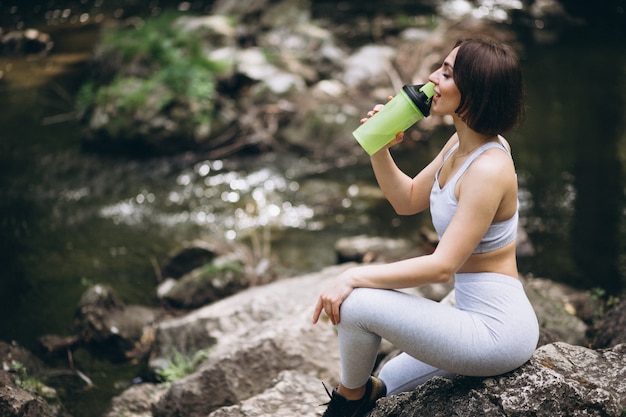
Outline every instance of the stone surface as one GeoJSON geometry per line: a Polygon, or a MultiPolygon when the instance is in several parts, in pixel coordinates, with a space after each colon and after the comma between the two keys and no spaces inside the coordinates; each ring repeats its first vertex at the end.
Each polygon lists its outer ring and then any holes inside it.
{"type": "Polygon", "coordinates": [[[415,417],[419,416],[440,417],[462,416],[467,417],[496,417],[509,416],[524,417],[587,416],[620,417],[626,406],[626,344],[604,351],[596,351],[563,343],[555,343],[539,348],[529,362],[517,370],[502,376],[490,378],[478,378],[460,377],[453,379],[436,378],[411,392],[379,400],[375,408],[368,417],[415,417]]]}
{"type": "MultiPolygon", "coordinates": [[[[154,417],[161,417],[183,415],[191,417],[204,416],[222,407],[234,405],[272,389],[273,383],[282,371],[291,370],[336,384],[338,380],[338,349],[335,331],[328,323],[311,324],[312,313],[317,297],[326,281],[351,265],[328,268],[321,272],[279,281],[260,287],[255,287],[195,311],[183,317],[162,322],[157,329],[157,337],[151,365],[156,368],[167,365],[166,356],[174,349],[183,353],[210,347],[209,357],[195,373],[175,383],[154,407],[154,417]],[[206,391],[213,394],[209,397],[205,396],[206,391]]],[[[320,382],[316,389],[323,389],[320,382]]]]}
{"type": "Polygon", "coordinates": [[[13,375],[6,371],[0,370],[0,415],[3,417],[51,417],[55,416],[47,404],[42,398],[31,393],[17,386],[13,375]]]}

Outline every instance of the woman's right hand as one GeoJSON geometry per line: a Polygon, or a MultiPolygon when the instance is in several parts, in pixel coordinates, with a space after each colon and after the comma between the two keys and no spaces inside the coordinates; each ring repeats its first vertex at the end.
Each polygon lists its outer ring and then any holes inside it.
{"type": "MultiPolygon", "coordinates": [[[[364,123],[375,114],[379,112],[384,106],[384,104],[378,104],[374,106],[374,108],[367,113],[366,117],[361,119],[360,122],[362,124],[364,123]]],[[[389,97],[390,100],[393,97],[389,97]]]]}
{"type": "MultiPolygon", "coordinates": [[[[361,119],[360,122],[362,124],[364,123],[375,114],[379,112],[384,106],[384,104],[376,104],[374,108],[367,113],[366,117],[361,119]]],[[[403,141],[404,132],[398,132],[393,140],[383,147],[381,150],[389,148],[403,141]]],[[[393,98],[393,96],[389,96],[387,101],[391,101],[393,98]]]]}
{"type": "MultiPolygon", "coordinates": [[[[379,112],[384,106],[384,104],[376,104],[372,110],[367,113],[366,117],[361,119],[360,122],[362,124],[364,123],[375,114],[379,112]]],[[[394,96],[388,96],[388,102],[392,100],[394,96]]]]}

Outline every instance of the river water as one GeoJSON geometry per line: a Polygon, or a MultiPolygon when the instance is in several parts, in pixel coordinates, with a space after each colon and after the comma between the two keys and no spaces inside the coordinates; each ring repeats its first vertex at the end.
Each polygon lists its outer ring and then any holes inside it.
{"type": "MultiPolygon", "coordinates": [[[[397,217],[381,198],[368,164],[340,166],[334,161],[313,161],[298,155],[271,155],[210,161],[197,154],[145,160],[87,154],[80,150],[80,126],[70,118],[74,95],[86,75],[85,60],[98,36],[98,25],[81,25],[64,18],[64,8],[55,17],[40,9],[27,16],[28,25],[41,25],[45,16],[55,24],[44,28],[55,38],[55,51],[48,59],[0,58],[4,81],[0,81],[0,287],[0,339],[36,349],[36,338],[46,333],[69,335],[75,307],[83,291],[93,283],[111,284],[127,304],[153,305],[158,266],[181,241],[216,236],[262,244],[258,252],[270,253],[273,266],[282,277],[313,271],[336,262],[333,246],[337,239],[362,233],[414,239],[420,227],[430,225],[427,216],[397,217]]],[[[614,292],[621,290],[625,278],[624,165],[626,158],[626,50],[622,19],[617,21],[600,17],[587,24],[561,31],[555,43],[538,42],[530,31],[520,30],[529,109],[523,126],[510,135],[521,186],[521,219],[535,248],[536,256],[520,259],[521,271],[588,288],[601,287],[614,292]]],[[[77,416],[98,416],[109,397],[124,387],[120,383],[141,374],[140,366],[114,365],[79,350],[75,362],[99,384],[95,390],[65,393],[68,406],[77,416]]],[[[443,129],[413,151],[397,155],[400,164],[410,174],[427,162],[451,132],[443,129]]],[[[120,0],[103,9],[103,19],[119,12],[120,0]]],[[[3,6],[3,24],[15,25],[18,19],[3,6]]],[[[316,13],[327,13],[329,2],[318,2],[316,13]]],[[[80,20],[81,12],[68,14],[80,20]]]]}

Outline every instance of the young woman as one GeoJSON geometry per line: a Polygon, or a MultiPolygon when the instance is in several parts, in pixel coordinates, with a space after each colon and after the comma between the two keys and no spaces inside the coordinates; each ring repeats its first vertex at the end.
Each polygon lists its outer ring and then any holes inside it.
{"type": "MultiPolygon", "coordinates": [[[[338,330],[341,362],[341,382],[332,394],[324,417],[356,417],[365,415],[380,397],[410,390],[437,375],[491,376],[511,371],[526,362],[536,349],[539,333],[537,318],[518,278],[515,249],[518,218],[518,190],[515,170],[508,143],[500,135],[515,126],[521,120],[523,91],[520,63],[512,49],[493,40],[467,39],[458,42],[439,68],[428,77],[436,86],[430,114],[452,116],[456,131],[433,160],[414,178],[407,177],[396,165],[387,148],[403,139],[402,131],[389,146],[371,156],[371,163],[380,187],[398,214],[408,215],[420,212],[430,207],[433,223],[440,240],[434,253],[388,264],[363,265],[349,269],[332,281],[320,294],[313,316],[313,324],[325,312],[338,330]],[[456,307],[452,307],[394,290],[430,283],[446,282],[455,278],[456,307]],[[382,337],[404,352],[386,363],[377,378],[371,376],[382,337]]],[[[378,105],[368,114],[369,118],[383,106],[378,105]]]]}

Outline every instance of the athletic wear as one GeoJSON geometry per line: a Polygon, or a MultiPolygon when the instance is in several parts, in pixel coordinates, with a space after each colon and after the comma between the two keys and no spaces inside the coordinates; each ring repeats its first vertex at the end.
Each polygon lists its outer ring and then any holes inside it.
{"type": "MultiPolygon", "coordinates": [[[[341,383],[348,388],[357,388],[366,383],[373,369],[382,337],[404,352],[384,365],[378,377],[385,382],[389,394],[395,394],[412,389],[437,375],[448,376],[454,375],[491,376],[511,371],[526,362],[534,352],[539,338],[539,327],[535,313],[526,296],[521,282],[513,277],[491,272],[455,274],[455,306],[446,305],[418,296],[394,290],[355,288],[341,305],[341,319],[338,328],[341,363],[341,383]]],[[[439,187],[438,172],[431,193],[431,212],[436,230],[441,238],[454,215],[458,202],[453,191],[458,180],[476,158],[488,149],[496,147],[508,151],[501,143],[489,142],[479,148],[469,156],[463,165],[444,187],[439,187]]],[[[516,239],[518,216],[517,211],[510,219],[492,224],[474,253],[489,252],[507,245],[516,239]]],[[[445,160],[458,148],[458,143],[445,156],[445,160]]]]}
{"type": "MultiPolygon", "coordinates": [[[[437,171],[430,196],[430,208],[433,224],[437,232],[440,240],[449,224],[455,212],[458,205],[458,201],[455,194],[455,187],[459,179],[465,172],[474,160],[484,152],[489,149],[496,148],[502,149],[510,155],[509,151],[503,144],[494,142],[488,142],[480,147],[469,156],[464,163],[449,181],[442,187],[440,187],[439,180],[439,175],[441,168],[437,171]]],[[[518,223],[518,210],[512,217],[502,222],[495,222],[491,224],[485,235],[473,253],[483,253],[493,251],[503,247],[514,241],[516,238],[518,223]]],[[[458,142],[444,155],[444,161],[448,159],[453,152],[458,148],[458,142]]]]}
{"type": "Polygon", "coordinates": [[[382,337],[405,353],[390,360],[382,369],[378,377],[385,382],[389,395],[412,389],[436,375],[449,375],[492,376],[511,371],[526,362],[534,353],[538,340],[539,328],[536,316],[520,281],[509,276],[493,273],[456,274],[455,281],[456,307],[439,303],[422,297],[393,290],[355,288],[341,306],[341,320],[338,326],[342,372],[341,377],[342,384],[350,389],[362,386],[367,380],[375,362],[382,337]]]}

